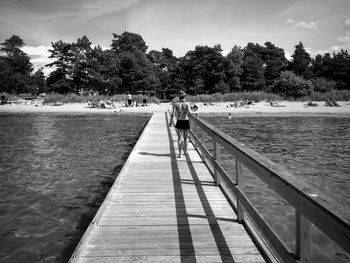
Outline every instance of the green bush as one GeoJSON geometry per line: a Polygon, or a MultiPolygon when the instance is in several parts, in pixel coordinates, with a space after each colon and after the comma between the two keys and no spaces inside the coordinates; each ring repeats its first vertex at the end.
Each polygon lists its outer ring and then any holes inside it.
{"type": "Polygon", "coordinates": [[[80,103],[87,102],[87,101],[86,97],[77,95],[78,94],[73,93],[67,94],[65,95],[57,93],[47,93],[44,98],[43,104],[47,104],[60,102],[65,103],[80,103]]]}
{"type": "Polygon", "coordinates": [[[4,96],[8,99],[7,100],[11,101],[15,101],[21,99],[21,97],[17,95],[11,94],[6,92],[2,92],[1,91],[0,96],[4,96]]]}
{"type": "Polygon", "coordinates": [[[221,93],[209,94],[211,95],[205,94],[193,96],[187,96],[187,101],[194,102],[204,102],[208,103],[215,102],[229,102],[238,101],[242,99],[247,99],[251,101],[257,102],[262,101],[269,99],[274,100],[282,100],[282,97],[277,94],[269,93],[262,91],[258,91],[254,92],[242,92],[226,93],[222,95],[221,93]]]}
{"type": "Polygon", "coordinates": [[[312,93],[313,87],[312,82],[296,75],[292,72],[290,71],[286,71],[281,73],[280,77],[277,79],[272,87],[272,92],[275,93],[282,95],[283,97],[290,98],[299,98],[304,96],[308,96],[312,93]]]}
{"type": "Polygon", "coordinates": [[[228,84],[221,80],[219,83],[215,84],[215,90],[221,93],[226,93],[230,91],[230,87],[229,84],[228,84]]]}
{"type": "Polygon", "coordinates": [[[240,92],[224,94],[223,97],[223,101],[228,102],[233,101],[237,101],[241,99],[247,99],[251,101],[257,102],[262,101],[269,99],[274,100],[281,100],[282,98],[277,94],[269,93],[262,91],[257,91],[253,92],[240,92]]]}
{"type": "Polygon", "coordinates": [[[218,102],[222,101],[222,94],[220,93],[216,93],[214,94],[203,94],[194,96],[188,95],[187,97],[187,101],[194,102],[218,102]]]}
{"type": "MultiPolygon", "coordinates": [[[[128,96],[125,94],[120,94],[114,95],[111,97],[105,95],[83,96],[78,95],[73,93],[65,95],[56,93],[48,93],[44,98],[44,104],[57,103],[57,102],[70,103],[86,103],[89,101],[98,101],[101,99],[105,101],[112,100],[110,101],[115,102],[126,103],[128,96]]],[[[144,96],[140,95],[135,95],[131,97],[134,99],[132,100],[136,100],[137,104],[141,104],[143,101],[144,96]]],[[[154,97],[148,97],[146,96],[148,104],[149,103],[153,103],[158,104],[160,103],[159,99],[158,99],[154,97]]]]}
{"type": "Polygon", "coordinates": [[[317,101],[325,101],[330,99],[338,101],[349,101],[350,99],[350,90],[339,90],[333,89],[327,92],[312,92],[309,98],[310,100],[317,101]]]}
{"type": "Polygon", "coordinates": [[[313,90],[316,92],[320,92],[320,93],[324,92],[328,92],[332,90],[336,87],[336,82],[332,80],[328,80],[322,77],[321,78],[317,78],[312,80],[313,86],[313,90]]]}

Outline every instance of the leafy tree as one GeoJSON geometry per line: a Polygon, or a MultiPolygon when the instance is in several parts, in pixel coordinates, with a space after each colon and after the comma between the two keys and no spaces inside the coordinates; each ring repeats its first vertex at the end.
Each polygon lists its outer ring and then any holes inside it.
{"type": "Polygon", "coordinates": [[[112,40],[112,49],[120,59],[121,65],[120,75],[121,83],[120,87],[120,92],[133,92],[142,91],[150,89],[156,89],[160,84],[153,65],[146,55],[147,46],[141,36],[137,34],[128,32],[124,32],[122,35],[113,34],[114,40],[112,40]]]}
{"type": "Polygon", "coordinates": [[[55,71],[51,72],[47,79],[47,91],[59,93],[65,93],[63,94],[70,92],[72,87],[72,84],[70,80],[66,78],[66,73],[63,69],[59,68],[58,67],[55,71]]]}
{"type": "Polygon", "coordinates": [[[280,76],[275,82],[272,88],[272,92],[277,93],[283,96],[288,97],[298,98],[299,97],[310,95],[313,89],[313,86],[311,81],[310,80],[306,80],[290,71],[283,71],[280,76]]]}
{"type": "Polygon", "coordinates": [[[265,42],[265,46],[262,50],[262,55],[261,57],[264,62],[264,75],[266,82],[266,86],[271,86],[273,83],[279,76],[282,71],[285,70],[288,64],[288,61],[285,56],[284,50],[275,46],[270,42],[265,42]]]}
{"type": "Polygon", "coordinates": [[[228,78],[228,82],[230,87],[230,91],[241,90],[240,78],[243,72],[244,55],[244,51],[239,47],[235,45],[227,56],[227,58],[229,65],[227,74],[228,78]]]}
{"type": "Polygon", "coordinates": [[[31,82],[32,90],[36,93],[38,94],[46,91],[46,80],[45,75],[43,71],[43,68],[39,68],[31,77],[31,82]]]}
{"type": "Polygon", "coordinates": [[[289,66],[291,71],[292,71],[297,75],[301,76],[309,80],[312,76],[311,63],[312,60],[310,54],[306,52],[302,43],[303,42],[299,42],[299,44],[295,46],[295,50],[292,56],[293,59],[289,66]]]}
{"type": "Polygon", "coordinates": [[[154,67],[154,71],[156,75],[160,82],[159,92],[168,93],[172,89],[172,84],[171,75],[174,71],[177,63],[177,59],[174,55],[173,57],[173,52],[169,49],[165,48],[164,47],[160,53],[160,51],[152,50],[147,54],[148,59],[150,60],[154,67]]]}
{"type": "Polygon", "coordinates": [[[104,50],[99,46],[92,48],[87,61],[90,80],[90,87],[92,87],[100,93],[107,93],[112,95],[118,92],[118,88],[121,83],[120,75],[120,59],[115,53],[110,50],[104,50]]]}
{"type": "Polygon", "coordinates": [[[317,92],[322,92],[320,93],[328,92],[332,90],[336,87],[336,82],[332,80],[328,80],[323,77],[320,77],[312,80],[313,86],[313,90],[317,92]]]}
{"type": "Polygon", "coordinates": [[[130,92],[134,93],[138,91],[153,89],[159,85],[158,80],[155,75],[154,69],[152,63],[150,62],[142,51],[134,51],[133,53],[129,52],[122,53],[120,56],[121,64],[121,68],[120,75],[122,82],[120,86],[120,92],[130,92]]]}
{"type": "Polygon", "coordinates": [[[264,62],[261,57],[262,47],[257,44],[248,43],[247,47],[244,50],[244,59],[242,67],[243,69],[243,73],[241,78],[241,82],[244,90],[251,91],[255,91],[264,89],[265,85],[264,70],[264,62]]]}
{"type": "Polygon", "coordinates": [[[70,74],[74,84],[76,93],[77,93],[78,95],[82,85],[86,87],[89,82],[88,67],[88,57],[91,52],[91,44],[92,44],[86,36],[82,36],[84,37],[78,39],[76,43],[74,43],[71,47],[72,58],[71,63],[71,70],[70,74]]]}
{"type": "Polygon", "coordinates": [[[120,54],[124,52],[128,52],[133,53],[139,51],[145,53],[148,47],[143,39],[140,35],[133,33],[131,33],[126,31],[120,35],[112,33],[114,38],[112,41],[112,50],[116,52],[118,54],[120,54]]]}
{"type": "MultiPolygon", "coordinates": [[[[55,43],[52,43],[52,50],[48,50],[51,52],[50,58],[55,58],[56,60],[47,66],[55,66],[57,70],[59,70],[60,74],[56,74],[56,76],[60,75],[65,78],[65,81],[61,82],[65,86],[62,86],[62,90],[70,90],[74,91],[78,94],[80,89],[82,85],[86,86],[89,82],[87,58],[88,55],[91,51],[91,43],[87,37],[83,36],[83,37],[78,39],[76,43],[66,43],[61,40],[55,43]]],[[[59,88],[56,84],[56,89],[59,88]]]]}
{"type": "Polygon", "coordinates": [[[333,58],[331,64],[332,79],[337,82],[336,83],[336,88],[339,89],[345,89],[350,90],[350,55],[349,55],[347,50],[341,50],[341,51],[337,53],[333,52],[333,58]]]}
{"type": "Polygon", "coordinates": [[[181,60],[180,64],[183,68],[185,83],[185,88],[188,92],[192,94],[205,93],[213,93],[218,92],[216,89],[218,83],[222,82],[227,83],[228,80],[227,75],[230,63],[226,58],[222,56],[221,51],[221,47],[218,45],[212,48],[205,46],[196,46],[195,50],[187,52],[187,53],[181,60]]]}
{"type": "Polygon", "coordinates": [[[335,88],[340,89],[350,89],[350,56],[347,51],[342,50],[337,53],[333,52],[333,58],[328,52],[323,56],[318,54],[312,61],[312,70],[314,78],[325,78],[326,80],[335,81],[335,88]]]}
{"type": "Polygon", "coordinates": [[[72,43],[67,43],[60,40],[54,43],[51,43],[52,49],[48,50],[52,54],[48,57],[56,60],[55,61],[45,66],[54,67],[57,69],[49,74],[49,78],[48,76],[47,84],[50,90],[61,93],[65,93],[71,91],[73,87],[72,78],[71,74],[73,66],[72,65],[73,56],[72,49],[72,43]]]}
{"type": "Polygon", "coordinates": [[[29,84],[30,80],[30,74],[33,69],[29,56],[20,49],[25,45],[25,44],[21,38],[16,35],[14,35],[8,39],[6,39],[4,43],[1,43],[0,54],[1,52],[0,61],[0,79],[2,83],[1,88],[0,88],[2,92],[16,93],[31,92],[30,87],[26,84],[29,84]]]}
{"type": "Polygon", "coordinates": [[[312,66],[312,73],[313,77],[318,77],[323,76],[325,71],[325,67],[323,63],[323,60],[322,55],[318,54],[319,55],[316,55],[314,59],[313,58],[311,62],[312,66]]]}

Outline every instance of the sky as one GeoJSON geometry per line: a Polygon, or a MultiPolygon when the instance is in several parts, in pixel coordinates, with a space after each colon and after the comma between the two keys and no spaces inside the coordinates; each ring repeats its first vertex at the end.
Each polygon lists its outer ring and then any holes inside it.
{"type": "Polygon", "coordinates": [[[26,45],[22,50],[30,56],[32,62],[36,69],[50,62],[48,58],[51,43],[61,40],[65,42],[75,42],[84,35],[88,37],[93,45],[99,45],[105,48],[110,48],[114,33],[121,34],[125,31],[136,33],[142,36],[148,46],[148,51],[168,48],[172,50],[177,58],[183,56],[198,45],[205,45],[212,47],[219,43],[226,54],[236,45],[244,47],[250,42],[262,45],[268,41],[280,48],[284,48],[287,59],[293,53],[297,44],[302,42],[306,50],[313,56],[343,49],[350,51],[350,0],[0,0],[0,44],[13,35],[21,37],[26,45]]]}

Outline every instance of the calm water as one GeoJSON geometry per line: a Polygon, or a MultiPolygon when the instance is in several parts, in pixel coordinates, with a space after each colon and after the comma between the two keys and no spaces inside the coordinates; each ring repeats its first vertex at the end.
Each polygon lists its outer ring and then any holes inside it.
{"type": "MultiPolygon", "coordinates": [[[[284,167],[305,182],[305,187],[312,189],[311,196],[344,220],[350,223],[350,117],[318,117],[314,116],[302,117],[238,117],[229,119],[226,115],[202,115],[204,119],[232,137],[284,167]]],[[[245,169],[247,176],[245,180],[245,191],[260,212],[290,248],[294,250],[294,210],[283,200],[254,175],[245,169]]],[[[328,238],[313,227],[312,231],[313,235],[312,262],[350,262],[350,256],[330,242],[328,238]]],[[[222,163],[230,169],[229,157],[222,163]]],[[[231,170],[234,165],[231,161],[231,170]]]]}
{"type": "Polygon", "coordinates": [[[88,115],[90,116],[43,114],[7,114],[0,116],[0,229],[0,262],[67,262],[85,230],[99,207],[138,138],[149,117],[145,115],[88,115]]]}

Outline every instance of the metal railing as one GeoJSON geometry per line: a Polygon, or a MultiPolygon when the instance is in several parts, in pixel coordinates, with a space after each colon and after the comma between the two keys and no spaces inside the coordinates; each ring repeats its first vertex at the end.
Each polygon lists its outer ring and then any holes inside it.
{"type": "Polygon", "coordinates": [[[272,252],[274,257],[284,262],[310,262],[311,248],[311,225],[314,225],[348,253],[350,253],[350,225],[335,215],[320,204],[301,191],[301,187],[294,186],[300,184],[290,172],[263,156],[257,153],[200,118],[192,115],[190,118],[191,123],[190,138],[192,142],[204,161],[210,169],[213,175],[216,185],[221,187],[228,197],[233,196],[230,201],[237,213],[237,220],[245,225],[251,233],[260,233],[260,237],[272,252]],[[245,176],[243,172],[242,165],[246,167],[278,194],[291,206],[295,209],[295,251],[291,252],[266,221],[250,201],[244,191],[244,184],[245,176]],[[221,154],[221,147],[235,158],[235,180],[233,180],[220,164],[221,154]],[[209,138],[212,144],[212,154],[204,144],[205,138],[209,138]]]}

